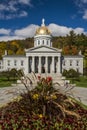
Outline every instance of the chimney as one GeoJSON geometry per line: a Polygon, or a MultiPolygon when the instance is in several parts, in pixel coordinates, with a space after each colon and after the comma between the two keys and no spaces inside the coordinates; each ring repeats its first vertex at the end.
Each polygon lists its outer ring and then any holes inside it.
{"type": "Polygon", "coordinates": [[[9,54],[8,53],[6,49],[5,52],[5,56],[9,54]]]}
{"type": "Polygon", "coordinates": [[[81,49],[79,52],[79,55],[82,55],[81,49]]]}

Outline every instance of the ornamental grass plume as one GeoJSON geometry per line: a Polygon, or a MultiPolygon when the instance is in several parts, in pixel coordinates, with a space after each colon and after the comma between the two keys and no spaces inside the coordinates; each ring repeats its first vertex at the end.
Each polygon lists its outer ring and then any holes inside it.
{"type": "MultiPolygon", "coordinates": [[[[54,87],[53,80],[51,76],[43,77],[41,77],[41,75],[36,76],[35,73],[32,73],[30,77],[28,76],[24,76],[24,80],[25,79],[27,78],[30,82],[31,80],[32,84],[36,82],[36,86],[32,89],[28,89],[28,93],[29,103],[30,106],[34,112],[40,114],[38,113],[42,113],[44,115],[42,116],[47,116],[51,119],[53,115],[53,114],[57,116],[58,118],[63,117],[60,119],[65,118],[66,118],[67,114],[68,116],[72,116],[78,119],[80,118],[79,114],[76,114],[74,110],[73,112],[75,106],[72,104],[74,104],[73,100],[67,97],[66,94],[61,93],[60,90],[56,90],[54,87]]],[[[28,85],[26,84],[24,84],[27,89],[28,87],[28,85]]],[[[61,84],[57,83],[59,87],[59,85],[61,84]]]]}

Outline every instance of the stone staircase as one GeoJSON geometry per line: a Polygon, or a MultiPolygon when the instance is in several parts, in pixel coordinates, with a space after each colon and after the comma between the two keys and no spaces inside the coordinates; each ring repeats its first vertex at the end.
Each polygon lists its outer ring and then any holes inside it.
{"type": "Polygon", "coordinates": [[[42,77],[48,77],[48,76],[52,77],[53,81],[53,83],[58,83],[62,86],[64,86],[65,82],[65,76],[64,78],[61,74],[55,73],[56,74],[52,73],[47,73],[43,74],[36,74],[36,76],[40,75],[42,77]]]}
{"type": "MultiPolygon", "coordinates": [[[[28,87],[30,84],[30,79],[33,83],[33,87],[37,85],[38,77],[39,76],[43,77],[44,78],[48,77],[48,76],[52,77],[53,81],[53,83],[57,83],[61,85],[59,86],[64,86],[65,82],[65,76],[64,78],[61,74],[55,73],[56,74],[52,73],[46,73],[42,74],[36,73],[38,74],[31,73],[29,74],[28,74],[25,76],[29,78],[24,79],[24,81],[27,85],[28,87]]],[[[19,79],[17,82],[18,83],[13,86],[21,86],[19,85],[24,86],[21,82],[19,79]]]]}

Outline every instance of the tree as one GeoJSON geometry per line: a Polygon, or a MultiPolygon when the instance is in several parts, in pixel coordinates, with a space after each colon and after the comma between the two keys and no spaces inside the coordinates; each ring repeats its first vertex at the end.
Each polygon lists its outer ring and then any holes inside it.
{"type": "Polygon", "coordinates": [[[7,71],[3,71],[2,74],[3,76],[7,78],[8,81],[10,81],[11,75],[11,73],[9,69],[7,71]]]}
{"type": "Polygon", "coordinates": [[[75,45],[76,41],[76,35],[72,29],[69,33],[70,34],[66,36],[68,37],[65,38],[67,38],[67,42],[70,47],[72,46],[70,45],[75,45]]]}
{"type": "Polygon", "coordinates": [[[14,68],[12,68],[10,72],[12,78],[13,76],[15,81],[16,78],[17,76],[17,70],[14,68]]]}
{"type": "Polygon", "coordinates": [[[23,55],[24,53],[24,49],[21,48],[20,47],[16,53],[17,55],[21,55],[19,54],[23,55]]]}

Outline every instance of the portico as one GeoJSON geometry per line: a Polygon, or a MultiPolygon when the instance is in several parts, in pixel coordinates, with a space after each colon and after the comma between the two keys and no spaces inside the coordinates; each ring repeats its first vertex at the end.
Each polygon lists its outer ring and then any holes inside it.
{"type": "Polygon", "coordinates": [[[60,57],[56,56],[31,56],[29,57],[28,58],[28,65],[29,63],[28,70],[29,72],[27,73],[31,73],[32,71],[36,73],[60,73],[61,69],[60,71],[60,57]]]}
{"type": "Polygon", "coordinates": [[[39,47],[32,48],[28,50],[26,50],[26,55],[28,59],[28,64],[27,73],[31,73],[32,71],[36,73],[61,73],[61,50],[56,49],[52,47],[44,46],[37,46],[39,47]]]}

